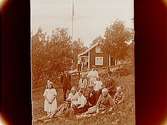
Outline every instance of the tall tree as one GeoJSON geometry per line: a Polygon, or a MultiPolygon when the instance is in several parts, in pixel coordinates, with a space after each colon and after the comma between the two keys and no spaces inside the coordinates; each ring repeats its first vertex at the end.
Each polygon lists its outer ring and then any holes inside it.
{"type": "Polygon", "coordinates": [[[65,70],[69,70],[72,64],[72,57],[73,59],[72,52],[72,45],[71,38],[68,34],[66,30],[67,29],[59,29],[61,28],[57,29],[53,32],[52,36],[48,38],[48,36],[44,33],[43,33],[42,29],[39,29],[36,34],[32,36],[32,64],[33,78],[33,82],[38,83],[41,81],[43,81],[43,83],[46,79],[50,79],[55,80],[56,76],[61,72],[65,70]]]}
{"type": "Polygon", "coordinates": [[[111,55],[116,61],[117,62],[119,60],[124,60],[127,56],[128,44],[126,42],[132,39],[132,35],[131,31],[127,28],[125,26],[122,21],[116,20],[113,24],[106,28],[106,30],[104,36],[104,40],[100,43],[102,43],[102,48],[104,52],[111,55]]]}
{"type": "Polygon", "coordinates": [[[96,38],[92,41],[91,46],[97,43],[101,43],[103,40],[104,39],[100,36],[96,38]]]}
{"type": "Polygon", "coordinates": [[[72,64],[71,65],[72,61],[72,44],[71,37],[68,35],[67,30],[68,29],[57,28],[53,34],[52,35],[50,42],[48,42],[47,47],[48,54],[47,57],[48,55],[48,60],[51,60],[52,66],[53,64],[52,69],[54,69],[56,71],[60,72],[66,70],[68,70],[72,64]]]}
{"type": "Polygon", "coordinates": [[[44,37],[45,39],[45,34],[43,32],[41,28],[39,28],[36,34],[32,36],[32,40],[31,38],[32,42],[32,75],[33,73],[32,78],[33,82],[39,82],[39,81],[41,77],[44,72],[44,68],[43,68],[46,62],[45,56],[44,55],[44,51],[45,47],[44,44],[45,40],[44,37]]]}

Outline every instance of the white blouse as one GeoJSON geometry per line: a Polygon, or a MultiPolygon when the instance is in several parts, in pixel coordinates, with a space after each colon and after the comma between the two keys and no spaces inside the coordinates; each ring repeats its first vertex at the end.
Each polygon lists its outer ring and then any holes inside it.
{"type": "Polygon", "coordinates": [[[94,89],[96,91],[98,91],[103,88],[102,87],[103,83],[100,81],[95,81],[94,84],[95,82],[94,89]]]}
{"type": "Polygon", "coordinates": [[[85,98],[82,94],[80,97],[77,93],[77,100],[73,101],[73,104],[76,105],[81,105],[77,108],[81,108],[85,106],[87,102],[86,97],[85,98]]]}

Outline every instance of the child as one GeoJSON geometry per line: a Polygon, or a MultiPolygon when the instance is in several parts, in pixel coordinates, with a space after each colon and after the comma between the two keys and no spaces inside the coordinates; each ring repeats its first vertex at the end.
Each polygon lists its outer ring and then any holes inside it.
{"type": "Polygon", "coordinates": [[[82,76],[79,81],[79,88],[82,89],[86,89],[87,87],[87,80],[85,76],[82,76]]]}
{"type": "Polygon", "coordinates": [[[48,80],[47,83],[46,88],[43,95],[45,99],[44,104],[44,111],[48,112],[47,113],[47,117],[52,118],[55,113],[57,109],[57,102],[56,98],[57,94],[56,90],[53,86],[53,83],[52,82],[48,80]]]}
{"type": "Polygon", "coordinates": [[[122,87],[118,86],[120,87],[117,87],[117,91],[114,97],[115,104],[119,104],[122,103],[122,102],[124,98],[124,94],[122,90],[122,87]]]}

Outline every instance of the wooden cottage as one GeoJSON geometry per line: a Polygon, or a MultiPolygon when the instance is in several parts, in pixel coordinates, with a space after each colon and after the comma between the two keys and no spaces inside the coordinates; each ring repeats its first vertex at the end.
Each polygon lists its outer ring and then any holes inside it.
{"type": "Polygon", "coordinates": [[[105,53],[103,52],[99,43],[97,43],[93,45],[82,53],[78,55],[78,64],[82,65],[81,66],[82,71],[83,70],[90,69],[94,66],[98,68],[101,67],[105,67],[109,66],[114,65],[114,61],[112,57],[111,59],[111,56],[107,54],[103,54],[105,53]]]}

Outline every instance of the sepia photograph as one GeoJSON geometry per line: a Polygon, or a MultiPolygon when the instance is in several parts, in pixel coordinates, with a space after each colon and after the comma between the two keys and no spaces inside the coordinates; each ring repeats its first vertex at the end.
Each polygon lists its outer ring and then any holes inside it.
{"type": "Polygon", "coordinates": [[[135,60],[134,53],[135,44],[134,37],[135,33],[134,28],[134,0],[31,0],[31,63],[32,109],[32,124],[35,125],[135,125],[135,68],[134,64],[135,60]]]}

